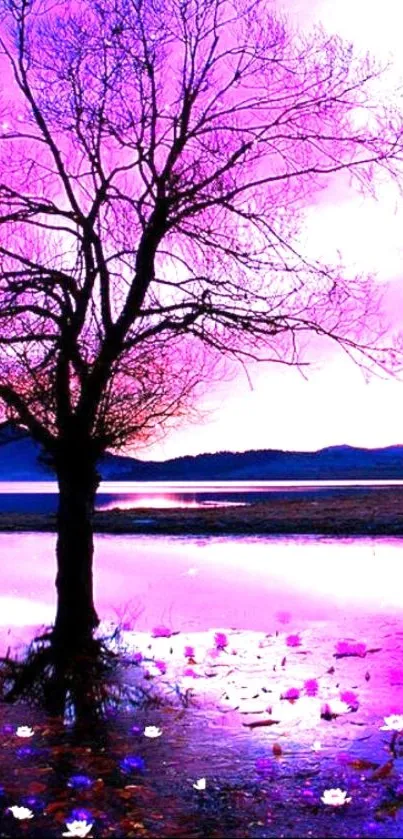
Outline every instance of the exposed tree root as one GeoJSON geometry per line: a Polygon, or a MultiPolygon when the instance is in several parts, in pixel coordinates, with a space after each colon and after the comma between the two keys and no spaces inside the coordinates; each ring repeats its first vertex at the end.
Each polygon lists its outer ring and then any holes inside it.
{"type": "Polygon", "coordinates": [[[20,657],[13,657],[8,650],[6,657],[0,659],[0,701],[11,703],[23,702],[40,708],[50,715],[88,733],[101,725],[109,717],[118,711],[131,711],[135,708],[153,708],[167,704],[167,696],[161,696],[155,685],[144,686],[138,678],[125,679],[125,671],[130,667],[134,673],[140,668],[122,654],[109,649],[109,643],[119,635],[119,627],[110,639],[89,639],[78,647],[67,646],[56,642],[51,628],[35,638],[20,657]]]}
{"type": "Polygon", "coordinates": [[[51,716],[60,717],[77,725],[91,726],[98,723],[125,700],[130,699],[119,675],[119,657],[108,649],[102,640],[88,639],[85,644],[74,648],[55,643],[51,630],[33,640],[21,658],[12,658],[9,651],[6,657],[0,660],[0,698],[5,702],[11,703],[21,701],[41,707],[51,716]]]}

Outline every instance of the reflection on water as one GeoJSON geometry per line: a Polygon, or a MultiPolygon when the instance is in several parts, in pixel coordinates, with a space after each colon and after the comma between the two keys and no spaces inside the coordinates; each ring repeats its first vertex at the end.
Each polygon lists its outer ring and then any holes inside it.
{"type": "Polygon", "coordinates": [[[135,495],[131,494],[127,495],[99,495],[96,505],[96,509],[101,510],[108,510],[117,509],[126,510],[142,508],[159,509],[181,508],[188,509],[200,509],[208,507],[212,507],[245,506],[246,501],[233,501],[222,499],[217,500],[200,498],[196,496],[183,496],[172,493],[168,495],[153,495],[143,494],[135,495]]]}
{"type": "MultiPolygon", "coordinates": [[[[96,509],[101,510],[150,508],[154,509],[187,508],[196,509],[213,507],[242,506],[255,500],[259,500],[266,495],[266,488],[255,491],[253,486],[240,489],[237,484],[217,485],[204,483],[170,484],[163,482],[154,484],[142,482],[102,482],[97,493],[96,509]]],[[[21,482],[14,481],[10,482],[0,482],[0,513],[55,513],[57,508],[58,487],[56,482],[21,482]]]]}
{"type": "MultiPolygon", "coordinates": [[[[276,628],[275,615],[289,612],[294,620],[327,620],[330,615],[362,612],[382,614],[393,612],[403,614],[403,596],[397,582],[401,577],[401,540],[394,538],[322,539],[318,537],[196,538],[118,535],[96,535],[95,594],[100,615],[112,619],[125,612],[135,618],[136,629],[149,631],[154,625],[167,625],[181,631],[200,631],[221,626],[268,632],[276,628]]],[[[55,535],[44,533],[0,533],[0,564],[2,576],[0,603],[0,624],[2,628],[49,621],[53,614],[55,599],[55,535]]]]}
{"type": "MultiPolygon", "coordinates": [[[[396,759],[391,759],[392,732],[384,730],[384,718],[403,710],[401,569],[401,539],[322,539],[318,537],[190,538],[103,535],[96,537],[96,599],[101,617],[129,619],[125,638],[143,658],[144,685],[166,691],[162,705],[108,718],[107,739],[97,738],[78,745],[68,726],[62,734],[30,709],[12,708],[0,717],[3,761],[0,766],[0,783],[10,797],[6,804],[35,807],[33,821],[11,827],[5,834],[52,838],[62,832],[60,815],[71,807],[86,807],[100,837],[122,836],[122,825],[146,825],[148,835],[203,837],[285,836],[402,838],[401,781],[401,737],[396,759]],[[321,805],[321,795],[334,786],[347,791],[352,804],[338,810],[321,805]],[[168,714],[174,686],[196,698],[190,709],[168,714]],[[339,657],[339,643],[364,646],[365,656],[339,657]],[[21,724],[32,725],[35,735],[27,745],[14,735],[21,724]],[[152,742],[142,735],[149,726],[157,726],[162,736],[152,742]],[[335,708],[346,706],[331,719],[322,715],[322,707],[335,708]],[[201,794],[191,786],[206,776],[208,788],[201,794]],[[153,627],[170,627],[176,634],[167,638],[153,627]],[[217,651],[216,629],[228,643],[217,651]],[[189,644],[194,650],[192,669],[188,668],[189,644]],[[251,825],[262,825],[262,832],[251,832],[251,825]],[[292,690],[298,700],[286,701],[292,690]]],[[[54,602],[54,534],[4,533],[0,535],[0,565],[3,577],[0,601],[0,639],[3,650],[31,621],[46,620],[54,602]],[[12,638],[6,632],[13,623],[12,638]]]]}
{"type": "MultiPolygon", "coordinates": [[[[263,501],[274,495],[278,498],[288,498],[298,496],[302,499],[337,497],[340,493],[354,495],[358,489],[364,487],[369,490],[384,486],[403,486],[403,481],[380,481],[301,481],[297,482],[287,481],[221,481],[154,482],[105,481],[101,483],[97,493],[96,508],[100,510],[143,508],[196,508],[232,506],[240,506],[263,501]]],[[[40,482],[29,482],[12,481],[0,483],[0,512],[55,513],[57,506],[57,485],[55,481],[40,482]]]]}

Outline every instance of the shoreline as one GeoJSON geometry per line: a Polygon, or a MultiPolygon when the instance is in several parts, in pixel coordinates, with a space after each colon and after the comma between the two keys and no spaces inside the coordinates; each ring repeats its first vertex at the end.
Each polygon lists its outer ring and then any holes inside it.
{"type": "MultiPolygon", "coordinates": [[[[321,497],[316,493],[309,497],[305,492],[303,497],[271,497],[266,501],[234,507],[194,508],[142,508],[96,511],[94,515],[94,533],[157,535],[299,535],[356,536],[403,536],[403,487],[377,487],[357,490],[353,493],[341,489],[321,497]]],[[[0,513],[0,532],[56,532],[56,515],[45,513],[0,513]]]]}

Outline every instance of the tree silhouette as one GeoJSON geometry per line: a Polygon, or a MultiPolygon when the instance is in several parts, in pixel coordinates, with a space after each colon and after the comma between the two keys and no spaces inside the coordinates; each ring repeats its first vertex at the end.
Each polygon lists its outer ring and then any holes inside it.
{"type": "Polygon", "coordinates": [[[52,644],[73,650],[91,638],[98,621],[93,600],[92,577],[93,542],[92,515],[98,479],[96,464],[102,452],[146,439],[190,410],[199,384],[209,381],[217,357],[299,364],[301,340],[311,333],[332,339],[362,364],[393,365],[393,348],[380,346],[379,293],[371,277],[345,275],[343,268],[307,258],[300,242],[304,209],[332,179],[350,175],[361,189],[372,189],[379,171],[398,179],[403,136],[400,112],[376,93],[383,72],[368,57],[354,56],[351,46],[318,30],[306,37],[292,31],[265,0],[100,0],[54,3],[49,0],[2,0],[1,70],[7,82],[0,101],[0,398],[7,416],[23,424],[52,460],[59,486],[57,557],[57,611],[52,644]]]}

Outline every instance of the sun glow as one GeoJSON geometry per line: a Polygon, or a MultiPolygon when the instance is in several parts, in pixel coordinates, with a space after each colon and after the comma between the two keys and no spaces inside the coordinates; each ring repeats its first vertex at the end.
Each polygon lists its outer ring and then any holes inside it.
{"type": "Polygon", "coordinates": [[[138,509],[165,509],[188,508],[199,508],[204,506],[202,503],[191,500],[183,500],[173,495],[166,496],[162,495],[141,495],[135,498],[131,497],[120,497],[105,501],[101,500],[97,503],[97,509],[102,511],[117,509],[123,510],[138,509]]]}

